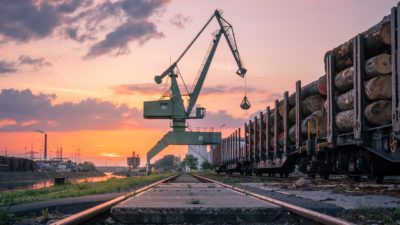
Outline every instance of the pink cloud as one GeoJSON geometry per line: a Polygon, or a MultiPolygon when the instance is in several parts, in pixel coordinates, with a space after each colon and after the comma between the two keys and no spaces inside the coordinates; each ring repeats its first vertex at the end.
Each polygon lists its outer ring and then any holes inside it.
{"type": "Polygon", "coordinates": [[[1,119],[0,122],[0,128],[6,127],[10,126],[18,124],[17,123],[17,121],[12,119],[1,119]]]}

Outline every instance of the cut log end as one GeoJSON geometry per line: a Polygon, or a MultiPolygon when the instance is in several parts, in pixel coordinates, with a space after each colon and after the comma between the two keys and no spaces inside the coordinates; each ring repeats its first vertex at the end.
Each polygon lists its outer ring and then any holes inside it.
{"type": "Polygon", "coordinates": [[[391,101],[384,100],[380,100],[372,103],[368,105],[365,109],[365,117],[368,122],[374,125],[385,125],[391,122],[391,101]]]}

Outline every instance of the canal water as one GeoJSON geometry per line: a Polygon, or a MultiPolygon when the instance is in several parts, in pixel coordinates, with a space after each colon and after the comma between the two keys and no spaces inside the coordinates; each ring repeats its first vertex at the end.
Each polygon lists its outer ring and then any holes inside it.
{"type": "MultiPolygon", "coordinates": [[[[39,189],[41,188],[54,186],[54,179],[48,179],[50,180],[46,180],[24,181],[12,181],[0,182],[0,192],[2,191],[19,190],[39,189]]],[[[89,182],[96,182],[105,181],[112,178],[126,178],[126,176],[115,175],[111,173],[105,173],[105,175],[103,176],[99,176],[80,178],[70,178],[69,177],[68,182],[76,184],[78,183],[89,182]]]]}

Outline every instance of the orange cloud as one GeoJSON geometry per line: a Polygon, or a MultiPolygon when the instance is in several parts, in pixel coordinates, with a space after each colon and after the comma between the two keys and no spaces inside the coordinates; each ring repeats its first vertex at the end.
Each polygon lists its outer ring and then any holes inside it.
{"type": "Polygon", "coordinates": [[[121,154],[111,153],[104,152],[100,154],[102,156],[114,158],[121,157],[121,155],[119,155],[121,154]]]}

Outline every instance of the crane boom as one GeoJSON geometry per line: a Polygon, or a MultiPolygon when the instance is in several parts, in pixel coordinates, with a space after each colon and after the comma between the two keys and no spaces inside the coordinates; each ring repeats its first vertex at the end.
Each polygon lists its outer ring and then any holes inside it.
{"type": "MultiPolygon", "coordinates": [[[[238,66],[237,74],[242,77],[244,77],[247,71],[244,67],[240,57],[235,38],[232,26],[221,16],[219,11],[216,10],[210,20],[206,24],[198,35],[201,33],[210,22],[213,17],[217,19],[220,29],[216,35],[213,41],[213,45],[205,62],[198,79],[194,89],[192,93],[190,93],[190,100],[186,111],[187,115],[189,115],[197,101],[199,95],[206,76],[207,74],[220,39],[220,36],[223,34],[224,35],[229,47],[236,62],[238,66]],[[229,31],[232,31],[232,36],[229,35],[229,31]]],[[[192,42],[190,46],[194,43],[192,42]]],[[[195,39],[197,39],[197,35],[195,39]]]]}
{"type": "Polygon", "coordinates": [[[216,10],[215,13],[215,18],[216,16],[218,22],[225,37],[229,47],[238,66],[237,74],[242,77],[244,77],[247,71],[244,67],[241,59],[239,53],[236,42],[236,40],[233,29],[232,25],[223,18],[220,14],[218,10],[216,10]],[[231,31],[233,35],[230,35],[229,31],[231,31]]]}
{"type": "Polygon", "coordinates": [[[155,76],[155,82],[158,84],[160,84],[163,78],[171,72],[177,65],[177,64],[190,48],[198,38],[208,25],[212,20],[214,18],[215,14],[210,17],[210,18],[198,33],[195,37],[185,49],[174,63],[165,71],[160,75],[159,76],[155,76]]]}
{"type": "Polygon", "coordinates": [[[192,93],[189,93],[190,99],[188,106],[185,113],[189,116],[193,108],[196,103],[213,58],[221,36],[223,34],[231,51],[236,63],[238,67],[236,74],[242,77],[244,77],[247,71],[244,67],[241,59],[239,53],[237,46],[235,37],[232,25],[223,18],[217,9],[214,13],[198,33],[181,54],[176,61],[167,68],[161,75],[155,76],[154,80],[158,84],[162,83],[162,79],[166,76],[172,73],[177,66],[177,64],[199,37],[212,20],[215,17],[220,27],[220,29],[215,36],[212,47],[208,54],[207,58],[204,64],[192,93]]]}
{"type": "Polygon", "coordinates": [[[215,54],[219,41],[223,32],[221,30],[215,35],[215,40],[214,38],[213,43],[208,55],[195,86],[193,90],[190,94],[190,99],[186,112],[189,116],[194,106],[197,101],[199,95],[205,79],[206,75],[207,74],[213,58],[215,54]]]}

